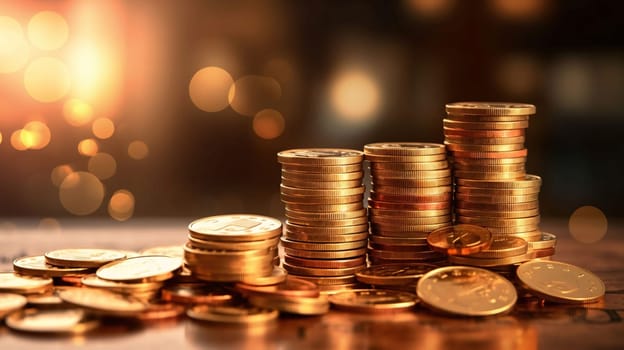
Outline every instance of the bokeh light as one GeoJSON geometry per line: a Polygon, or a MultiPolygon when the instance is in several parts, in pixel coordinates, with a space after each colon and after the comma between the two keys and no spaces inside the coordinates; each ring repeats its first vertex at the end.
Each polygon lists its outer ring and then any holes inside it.
{"type": "Polygon", "coordinates": [[[429,18],[438,18],[448,14],[452,7],[455,5],[454,0],[405,0],[407,7],[416,14],[422,17],[429,18]]]}
{"type": "Polygon", "coordinates": [[[603,239],[607,232],[608,226],[608,222],[606,217],[602,211],[598,208],[593,206],[582,206],[575,210],[570,217],[568,225],[570,233],[575,240],[582,243],[594,243],[603,239]]]}
{"type": "Polygon", "coordinates": [[[280,84],[274,79],[269,77],[250,75],[238,79],[231,87],[228,96],[230,104],[233,110],[242,115],[249,116],[253,116],[258,112],[264,109],[275,107],[279,102],[282,93],[280,84]]]}
{"type": "Polygon", "coordinates": [[[38,150],[46,147],[49,143],[51,139],[51,134],[50,130],[46,124],[42,122],[38,121],[31,121],[25,125],[20,134],[20,137],[23,145],[30,149],[38,150]]]}
{"type": "Polygon", "coordinates": [[[1,144],[3,140],[3,136],[1,132],[0,133],[0,144],[1,144]]]}
{"type": "Polygon", "coordinates": [[[96,211],[102,204],[105,192],[104,186],[96,176],[87,172],[80,171],[72,173],[65,177],[59,188],[59,198],[62,205],[69,213],[76,215],[88,215],[96,211]]]}
{"type": "Polygon", "coordinates": [[[45,217],[40,220],[38,225],[38,229],[44,231],[52,233],[60,233],[61,231],[61,225],[60,223],[57,219],[49,217],[45,217]]]}
{"type": "Polygon", "coordinates": [[[42,50],[54,50],[63,46],[67,40],[69,32],[68,25],[64,17],[58,13],[53,11],[41,11],[34,15],[29,21],[27,29],[28,37],[33,45],[42,50]]]}
{"type": "Polygon", "coordinates": [[[94,120],[92,124],[92,132],[97,138],[102,139],[106,139],[111,138],[115,131],[115,126],[112,120],[108,118],[99,118],[94,120]]]}
{"type": "Polygon", "coordinates": [[[62,165],[57,166],[51,171],[51,175],[50,176],[52,184],[57,187],[60,187],[61,184],[66,177],[74,172],[74,170],[70,165],[66,164],[62,164],[62,165]]]}
{"type": "Polygon", "coordinates": [[[380,89],[376,81],[368,74],[362,71],[356,70],[342,72],[336,77],[331,85],[330,95],[331,103],[340,118],[354,122],[366,121],[374,117],[380,106],[381,100],[380,89]]]}
{"type": "Polygon", "coordinates": [[[98,144],[94,139],[90,138],[89,139],[85,139],[80,141],[77,147],[79,153],[82,155],[91,157],[98,153],[99,149],[99,148],[98,144]]]}
{"type": "Polygon", "coordinates": [[[71,84],[69,73],[65,64],[57,58],[49,57],[42,57],[34,60],[29,64],[24,73],[24,85],[29,95],[38,102],[54,102],[59,100],[65,96],[68,92],[71,84]]]}
{"type": "Polygon", "coordinates": [[[496,14],[508,20],[534,20],[544,14],[548,5],[548,0],[524,0],[520,1],[514,0],[490,0],[493,9],[496,14]]]}
{"type": "Polygon", "coordinates": [[[63,109],[63,114],[67,123],[71,125],[76,127],[84,125],[90,122],[93,117],[93,107],[87,102],[83,100],[75,98],[67,100],[64,104],[63,109]]]}
{"type": "Polygon", "coordinates": [[[534,93],[539,87],[541,76],[541,68],[539,63],[535,58],[528,55],[520,54],[515,54],[502,59],[497,68],[496,73],[497,81],[501,88],[511,95],[523,97],[534,93]]]}
{"type": "Polygon", "coordinates": [[[112,195],[108,205],[108,212],[110,216],[114,219],[118,221],[124,221],[129,219],[133,216],[135,205],[135,199],[132,193],[126,190],[118,190],[112,195]]]}
{"type": "Polygon", "coordinates": [[[113,156],[107,153],[100,152],[91,157],[88,162],[88,171],[96,176],[101,180],[105,180],[115,175],[117,167],[116,161],[113,156]]]}
{"type": "Polygon", "coordinates": [[[223,69],[215,66],[209,66],[201,69],[195,73],[190,82],[189,87],[189,94],[192,101],[199,109],[208,112],[217,112],[226,108],[230,103],[228,100],[228,93],[233,83],[233,79],[229,73],[223,69]]]}
{"type": "Polygon", "coordinates": [[[149,153],[149,149],[146,143],[142,141],[138,140],[135,140],[130,143],[128,147],[128,154],[132,159],[139,160],[143,159],[147,157],[149,153]]]}
{"type": "Polygon", "coordinates": [[[285,122],[284,118],[280,112],[276,110],[272,109],[265,109],[255,114],[252,124],[253,129],[256,135],[264,139],[274,139],[280,136],[283,132],[285,128],[285,122]]]}
{"type": "Polygon", "coordinates": [[[23,130],[22,129],[18,129],[11,134],[10,143],[11,141],[11,146],[16,150],[20,151],[24,151],[28,149],[28,147],[23,143],[22,138],[22,134],[23,130]]]}
{"type": "Polygon", "coordinates": [[[29,48],[25,38],[21,25],[13,18],[5,16],[0,16],[0,74],[12,73],[22,68],[26,63],[29,57],[29,48]]]}

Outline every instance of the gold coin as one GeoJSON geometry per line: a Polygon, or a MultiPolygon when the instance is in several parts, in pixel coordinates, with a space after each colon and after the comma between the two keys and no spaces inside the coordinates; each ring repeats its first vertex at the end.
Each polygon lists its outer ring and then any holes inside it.
{"type": "Polygon", "coordinates": [[[567,263],[552,261],[545,261],[533,260],[525,263],[519,266],[516,272],[519,280],[530,292],[543,298],[554,302],[567,303],[593,303],[605,295],[605,287],[603,282],[598,276],[587,270],[567,263]]]}
{"type": "Polygon", "coordinates": [[[259,307],[272,308],[286,313],[302,315],[321,315],[327,313],[329,310],[329,303],[326,296],[313,297],[293,297],[269,295],[261,295],[253,294],[248,297],[249,303],[259,307]]]}
{"type": "Polygon", "coordinates": [[[317,197],[325,197],[348,196],[352,196],[356,195],[363,194],[365,190],[365,186],[363,186],[359,182],[358,187],[339,189],[317,189],[301,188],[289,187],[282,184],[280,186],[280,194],[288,196],[317,197]]]}
{"type": "Polygon", "coordinates": [[[362,241],[360,248],[340,250],[304,250],[304,249],[284,247],[284,252],[286,255],[305,258],[322,259],[336,259],[349,258],[361,256],[366,254],[366,241],[362,241]]]}
{"type": "Polygon", "coordinates": [[[182,258],[184,254],[183,245],[173,245],[169,246],[159,246],[147,248],[140,251],[140,255],[164,255],[172,257],[182,258]]]}
{"type": "Polygon", "coordinates": [[[450,266],[436,269],[428,272],[420,279],[417,285],[417,294],[423,304],[433,309],[452,314],[468,316],[490,316],[510,311],[517,299],[516,289],[511,282],[497,274],[483,269],[471,267],[450,266]]]}
{"type": "Polygon", "coordinates": [[[102,279],[93,274],[91,275],[86,275],[81,278],[81,283],[86,286],[94,288],[100,288],[109,290],[115,292],[128,294],[142,292],[152,291],[159,290],[163,286],[162,282],[133,283],[111,281],[102,279]]]}
{"type": "MultiPolygon", "coordinates": [[[[401,238],[426,239],[430,232],[430,231],[423,232],[415,231],[398,231],[380,230],[373,227],[371,230],[371,237],[376,236],[380,237],[395,238],[401,238]]],[[[450,222],[449,224],[448,226],[450,226],[450,222]]]]}
{"type": "Polygon", "coordinates": [[[525,202],[517,203],[478,203],[467,201],[455,200],[454,204],[456,208],[476,210],[489,211],[508,211],[527,210],[539,208],[539,203],[537,200],[525,202]]]}
{"type": "Polygon", "coordinates": [[[375,235],[371,235],[369,238],[371,243],[381,244],[382,245],[399,246],[401,245],[410,247],[413,246],[418,246],[427,245],[427,238],[428,234],[426,233],[421,237],[414,237],[410,236],[406,237],[391,237],[375,235]]]}
{"type": "Polygon", "coordinates": [[[61,307],[63,303],[62,299],[57,296],[55,292],[52,292],[55,294],[33,294],[26,296],[28,305],[38,308],[52,308],[61,307]]]}
{"type": "Polygon", "coordinates": [[[346,165],[350,164],[361,163],[363,159],[363,152],[358,150],[333,148],[311,148],[307,149],[293,149],[279,152],[277,155],[279,163],[286,164],[309,165],[346,165]]]}
{"type": "Polygon", "coordinates": [[[478,226],[461,224],[459,225],[449,226],[432,231],[427,238],[427,242],[431,249],[451,255],[466,255],[476,253],[488,248],[492,242],[492,235],[488,229],[478,226]]]}
{"type": "Polygon", "coordinates": [[[293,196],[281,194],[280,197],[283,203],[287,205],[296,204],[312,205],[317,206],[326,205],[347,204],[356,203],[360,204],[360,208],[362,207],[361,204],[364,198],[363,192],[362,194],[353,195],[347,196],[328,196],[324,197],[304,196],[293,196]]]}
{"type": "Polygon", "coordinates": [[[381,170],[411,171],[424,171],[445,169],[449,167],[448,161],[446,159],[444,160],[425,162],[370,162],[370,169],[381,170]]]}
{"type": "Polygon", "coordinates": [[[357,233],[339,234],[321,233],[311,234],[299,232],[291,232],[287,231],[283,234],[285,238],[293,241],[303,242],[318,243],[341,243],[359,241],[367,239],[369,234],[368,231],[357,233]]]}
{"type": "Polygon", "coordinates": [[[63,267],[73,267],[96,268],[110,262],[126,258],[125,254],[115,250],[103,249],[79,249],[63,249],[46,252],[44,255],[45,257],[46,263],[63,267]]]}
{"type": "Polygon", "coordinates": [[[447,192],[442,194],[430,195],[418,195],[396,194],[398,195],[391,194],[381,193],[383,192],[370,191],[370,197],[375,201],[380,201],[397,202],[401,203],[406,202],[421,203],[428,203],[435,202],[450,201],[451,197],[451,193],[447,192]]]}
{"type": "Polygon", "coordinates": [[[347,211],[323,212],[312,212],[291,210],[287,208],[285,211],[285,215],[288,219],[311,220],[313,221],[318,220],[338,220],[351,219],[361,217],[366,217],[367,213],[366,209],[362,208],[359,208],[355,210],[347,211]]]}
{"type": "Polygon", "coordinates": [[[495,237],[492,242],[489,248],[480,251],[474,254],[468,256],[472,258],[504,258],[526,254],[528,247],[528,243],[523,239],[515,237],[504,236],[502,237],[495,237]]]}
{"type": "Polygon", "coordinates": [[[160,282],[172,278],[174,273],[181,269],[182,263],[181,259],[167,256],[138,256],[140,257],[131,258],[110,263],[99,268],[96,273],[97,277],[106,280],[121,282],[160,282]]]}
{"type": "Polygon", "coordinates": [[[438,267],[435,265],[423,263],[418,263],[416,264],[387,264],[372,266],[369,267],[356,273],[357,280],[363,283],[379,286],[390,286],[403,285],[415,282],[427,272],[438,267]]]}
{"type": "Polygon", "coordinates": [[[339,174],[357,172],[362,172],[362,162],[357,162],[359,163],[344,165],[335,165],[331,166],[325,165],[310,165],[288,164],[282,164],[282,172],[286,171],[289,172],[304,172],[310,174],[339,174]]]}
{"type": "Polygon", "coordinates": [[[453,115],[448,115],[448,119],[461,121],[480,122],[501,122],[518,121],[522,121],[529,120],[529,115],[511,115],[513,116],[505,115],[496,116],[486,115],[471,115],[451,114],[453,115]]]}
{"type": "Polygon", "coordinates": [[[481,217],[471,217],[462,215],[456,217],[456,221],[462,223],[471,224],[475,224],[490,227],[513,227],[533,225],[537,225],[540,221],[540,216],[527,217],[523,218],[503,218],[481,217]]]}
{"type": "Polygon", "coordinates": [[[508,211],[494,211],[480,210],[476,210],[457,208],[455,211],[458,216],[482,217],[499,218],[506,218],[510,219],[517,218],[524,218],[539,215],[539,209],[535,208],[526,210],[508,211]]]}
{"type": "Polygon", "coordinates": [[[529,120],[513,121],[489,121],[487,122],[483,121],[475,122],[465,121],[461,121],[450,119],[443,119],[443,126],[445,127],[461,129],[478,130],[484,129],[485,130],[502,130],[519,129],[523,129],[528,128],[529,124],[529,120]]]}
{"type": "Polygon", "coordinates": [[[221,305],[231,303],[234,298],[233,291],[221,285],[215,284],[190,283],[188,284],[180,284],[168,286],[162,289],[161,296],[163,300],[173,302],[185,304],[200,304],[221,305]]]}
{"type": "Polygon", "coordinates": [[[285,203],[285,209],[288,211],[304,211],[310,213],[324,213],[343,212],[354,211],[363,209],[362,201],[357,201],[357,202],[342,204],[315,204],[293,203],[285,203]]]}
{"type": "Polygon", "coordinates": [[[457,193],[460,193],[468,195],[481,196],[506,196],[527,195],[539,193],[540,190],[539,187],[525,188],[503,189],[480,188],[457,186],[457,193]]]}
{"type": "Polygon", "coordinates": [[[333,286],[346,285],[353,284],[357,282],[356,278],[352,275],[343,276],[317,277],[313,276],[293,275],[297,278],[305,280],[316,284],[322,292],[322,288],[328,286],[333,286]]]}
{"type": "Polygon", "coordinates": [[[337,227],[354,226],[368,224],[368,217],[364,215],[359,217],[346,219],[334,219],[330,220],[326,219],[320,220],[302,219],[294,218],[287,218],[288,225],[289,224],[307,227],[329,227],[327,226],[337,227]]]}
{"type": "Polygon", "coordinates": [[[44,256],[32,256],[28,257],[17,258],[13,262],[13,267],[15,272],[28,276],[47,277],[61,277],[68,274],[88,273],[90,270],[86,268],[70,267],[59,267],[47,264],[44,256]]]}
{"type": "Polygon", "coordinates": [[[456,102],[446,104],[446,112],[450,115],[465,115],[488,116],[526,116],[535,114],[536,110],[535,105],[530,104],[499,102],[456,102]]]}
{"type": "Polygon", "coordinates": [[[385,250],[369,249],[369,257],[386,260],[416,260],[421,261],[428,260],[436,258],[443,257],[441,253],[434,251],[429,250],[425,251],[391,251],[385,250]]]}
{"type": "Polygon", "coordinates": [[[341,259],[314,259],[302,258],[285,255],[284,258],[284,262],[294,266],[314,268],[346,268],[360,266],[366,266],[366,257],[362,256],[353,258],[341,259]]]}
{"type": "Polygon", "coordinates": [[[407,179],[415,179],[419,180],[428,179],[433,179],[446,178],[451,176],[451,170],[448,168],[433,170],[412,171],[410,170],[395,170],[377,169],[371,168],[371,174],[374,179],[384,178],[407,179]]]}
{"type": "Polygon", "coordinates": [[[329,296],[329,300],[331,304],[338,308],[352,311],[374,313],[394,312],[411,309],[416,304],[417,300],[415,294],[393,290],[361,289],[339,292],[329,296]]]}
{"type": "Polygon", "coordinates": [[[373,231],[380,231],[387,232],[385,231],[394,232],[431,232],[431,231],[449,226],[452,223],[449,221],[445,222],[433,224],[415,224],[409,225],[398,223],[380,223],[372,222],[371,227],[373,231]]]}
{"type": "Polygon", "coordinates": [[[455,171],[462,171],[483,173],[502,172],[509,172],[513,173],[522,172],[526,172],[525,164],[515,164],[493,165],[469,165],[458,163],[453,165],[455,171]]]}
{"type": "Polygon", "coordinates": [[[450,187],[452,183],[451,177],[436,178],[430,179],[408,178],[373,178],[372,183],[374,189],[379,185],[393,186],[416,187],[421,187],[426,188],[446,186],[450,187]]]}
{"type": "Polygon", "coordinates": [[[350,172],[332,173],[314,173],[303,171],[292,171],[282,170],[282,180],[287,179],[291,181],[302,181],[325,182],[337,182],[344,181],[361,180],[364,174],[361,170],[359,171],[350,172]]]}
{"type": "Polygon", "coordinates": [[[454,136],[449,135],[445,137],[445,142],[453,143],[458,144],[483,145],[509,144],[519,144],[524,143],[526,138],[524,136],[508,137],[497,138],[495,137],[476,137],[454,136]]]}
{"type": "Polygon", "coordinates": [[[0,272],[0,292],[14,293],[27,294],[44,292],[52,288],[53,284],[53,280],[50,278],[44,278],[24,276],[17,275],[12,272],[0,272]]]}
{"type": "Polygon", "coordinates": [[[520,129],[493,130],[478,129],[474,129],[452,128],[444,125],[443,130],[445,137],[449,136],[456,137],[481,138],[495,138],[516,137],[525,136],[526,133],[524,128],[520,129]]]}
{"type": "Polygon", "coordinates": [[[477,180],[502,180],[506,181],[513,180],[517,180],[523,178],[526,174],[525,170],[520,171],[498,172],[467,171],[463,170],[457,170],[453,173],[457,178],[477,180]]]}
{"type": "Polygon", "coordinates": [[[86,288],[67,288],[58,292],[58,296],[64,301],[69,304],[84,308],[97,313],[119,316],[133,316],[147,309],[146,304],[134,298],[116,293],[107,290],[92,288],[86,288]]]}
{"type": "Polygon", "coordinates": [[[252,241],[269,239],[278,236],[281,232],[281,221],[274,218],[264,216],[247,214],[236,214],[232,215],[221,215],[202,218],[191,222],[188,227],[189,232],[196,238],[219,241],[252,241]]]}
{"type": "Polygon", "coordinates": [[[0,293],[0,320],[4,319],[4,316],[16,310],[20,309],[26,305],[27,301],[26,297],[18,294],[10,293],[0,293]]]}
{"type": "Polygon", "coordinates": [[[458,151],[481,152],[504,152],[515,151],[520,150],[525,148],[524,143],[508,144],[482,145],[460,144],[455,143],[445,142],[445,144],[450,151],[458,151]]]}
{"type": "Polygon", "coordinates": [[[447,158],[446,153],[441,153],[439,154],[425,155],[403,156],[380,155],[372,154],[366,154],[365,159],[372,163],[376,162],[407,163],[413,163],[432,162],[446,160],[447,158]]]}
{"type": "Polygon", "coordinates": [[[283,264],[283,268],[290,273],[299,275],[318,276],[337,276],[352,275],[365,267],[365,265],[345,268],[311,268],[292,265],[284,262],[283,264]]]}
{"type": "Polygon", "coordinates": [[[446,224],[451,222],[451,218],[450,215],[437,216],[433,217],[410,217],[399,215],[402,213],[396,213],[395,216],[381,216],[379,215],[371,216],[371,222],[378,224],[410,225],[417,225],[440,224],[446,224]]]}
{"type": "Polygon", "coordinates": [[[545,232],[541,232],[540,239],[535,241],[529,241],[528,244],[529,249],[535,250],[536,249],[554,248],[556,246],[556,242],[557,240],[555,235],[551,233],[545,232]]]}
{"type": "Polygon", "coordinates": [[[144,311],[135,316],[138,320],[146,322],[177,318],[185,314],[186,308],[182,305],[161,301],[149,304],[147,310],[144,311]]]}
{"type": "Polygon", "coordinates": [[[75,308],[67,309],[36,309],[32,308],[19,311],[12,314],[7,317],[5,322],[8,327],[14,330],[32,333],[71,333],[75,334],[84,333],[93,329],[99,325],[99,320],[87,316],[84,310],[75,308]]]}
{"type": "MultiPolygon", "coordinates": [[[[265,250],[276,246],[279,242],[279,237],[259,241],[241,242],[232,242],[214,241],[199,239],[189,235],[188,239],[190,243],[194,247],[206,250],[232,250],[236,251],[251,250],[265,250]]],[[[181,246],[182,250],[182,257],[184,257],[184,246],[181,246]]]]}
{"type": "MultiPolygon", "coordinates": [[[[519,232],[507,234],[505,236],[517,237],[523,239],[529,243],[529,251],[530,249],[531,243],[533,243],[541,240],[542,238],[542,232],[539,230],[532,230],[534,231],[524,232],[519,232]]],[[[537,249],[539,248],[534,248],[537,249]]]]}
{"type": "Polygon", "coordinates": [[[237,283],[235,287],[239,291],[246,295],[253,294],[299,297],[317,297],[320,295],[318,287],[315,283],[292,276],[288,276],[285,280],[277,284],[268,286],[257,286],[241,283],[237,283]]]}
{"type": "Polygon", "coordinates": [[[538,200],[539,194],[540,193],[536,193],[524,195],[515,195],[483,196],[469,195],[462,193],[456,193],[455,196],[456,199],[462,201],[469,201],[475,203],[493,204],[498,203],[522,203],[534,201],[538,200]]]}
{"type": "Polygon", "coordinates": [[[389,217],[391,216],[409,218],[426,218],[435,217],[446,216],[450,214],[450,209],[440,209],[418,210],[392,210],[380,208],[375,208],[369,207],[368,210],[371,217],[372,218],[379,216],[385,216],[389,217]]]}
{"type": "MultiPolygon", "coordinates": [[[[275,266],[271,274],[267,276],[260,276],[245,278],[241,279],[240,282],[250,285],[259,286],[265,286],[278,284],[286,280],[288,273],[283,269],[279,267],[275,266]]],[[[277,265],[279,265],[279,256],[278,261],[277,265]]]]}
{"type": "Polygon", "coordinates": [[[405,142],[393,142],[391,143],[372,143],[364,146],[364,150],[365,154],[385,155],[396,156],[422,156],[444,154],[446,153],[444,145],[435,143],[405,142]]]}
{"type": "Polygon", "coordinates": [[[294,180],[283,178],[281,180],[281,185],[285,187],[302,189],[313,190],[345,190],[360,187],[362,186],[362,179],[352,180],[330,181],[322,181],[294,180]]]}
{"type": "Polygon", "coordinates": [[[187,315],[194,320],[233,324],[259,324],[273,321],[277,318],[279,314],[277,310],[275,310],[244,305],[228,306],[197,305],[187,310],[187,315]]]}
{"type": "Polygon", "coordinates": [[[284,225],[285,229],[290,232],[296,233],[309,234],[343,234],[358,233],[366,231],[369,229],[368,223],[359,224],[357,225],[345,226],[307,226],[299,225],[291,223],[287,220],[284,225]]]}
{"type": "Polygon", "coordinates": [[[371,250],[386,251],[407,252],[405,251],[417,252],[430,251],[429,246],[425,243],[411,245],[401,244],[396,245],[388,244],[380,244],[376,242],[369,242],[369,247],[371,250]]]}
{"type": "Polygon", "coordinates": [[[430,196],[441,195],[449,193],[453,190],[450,185],[446,186],[432,187],[408,187],[388,186],[376,184],[374,190],[376,193],[392,195],[422,196],[430,196]]]}
{"type": "Polygon", "coordinates": [[[370,208],[392,210],[429,210],[450,209],[450,200],[439,201],[435,202],[413,202],[409,203],[401,202],[392,202],[386,201],[376,200],[372,198],[368,198],[368,203],[370,208]]]}
{"type": "Polygon", "coordinates": [[[510,181],[488,181],[482,180],[460,179],[456,179],[457,186],[462,186],[478,188],[506,189],[527,188],[539,188],[542,181],[540,177],[535,175],[526,175],[521,179],[510,181]]]}

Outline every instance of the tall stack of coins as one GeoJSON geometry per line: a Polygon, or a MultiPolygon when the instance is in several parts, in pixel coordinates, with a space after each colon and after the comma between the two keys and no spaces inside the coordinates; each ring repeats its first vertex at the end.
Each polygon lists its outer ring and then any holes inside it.
{"type": "Polygon", "coordinates": [[[317,148],[287,150],[278,153],[278,160],[282,166],[281,198],[285,206],[285,217],[284,232],[281,242],[284,249],[283,268],[293,275],[317,283],[321,289],[328,289],[352,286],[355,282],[354,273],[366,267],[366,247],[368,240],[368,220],[363,203],[364,192],[362,167],[363,155],[361,151],[346,149],[317,148]]]}
{"type": "Polygon", "coordinates": [[[195,277],[204,281],[223,282],[236,282],[247,281],[272,276],[275,261],[278,255],[277,247],[282,228],[281,221],[274,218],[257,215],[245,214],[234,214],[207,217],[191,222],[188,227],[189,232],[188,241],[184,249],[184,257],[186,265],[195,277]]]}
{"type": "Polygon", "coordinates": [[[444,145],[431,143],[373,143],[364,146],[365,157],[369,161],[372,178],[372,188],[369,200],[369,215],[371,223],[371,232],[369,250],[369,259],[373,264],[390,263],[410,263],[443,259],[443,255],[429,249],[426,240],[428,233],[438,228],[451,225],[451,174],[444,145]]]}
{"type": "Polygon", "coordinates": [[[524,143],[530,115],[535,114],[535,106],[528,104],[472,102],[462,102],[446,104],[447,118],[443,120],[444,126],[445,143],[451,157],[455,181],[455,222],[478,225],[488,228],[495,238],[499,236],[510,236],[522,238],[528,241],[536,241],[541,239],[539,228],[540,219],[538,201],[541,179],[537,176],[526,174],[525,167],[527,152],[524,143]]]}

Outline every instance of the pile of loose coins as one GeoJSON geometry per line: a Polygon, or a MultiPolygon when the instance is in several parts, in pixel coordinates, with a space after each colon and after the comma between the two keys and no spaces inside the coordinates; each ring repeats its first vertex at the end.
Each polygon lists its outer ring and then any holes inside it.
{"type": "Polygon", "coordinates": [[[281,243],[284,248],[284,257],[283,266],[290,274],[318,284],[324,290],[346,289],[355,283],[354,273],[366,267],[366,249],[369,232],[368,218],[363,203],[365,188],[362,182],[363,174],[362,169],[363,155],[361,151],[345,149],[295,149],[278,152],[278,160],[282,166],[281,198],[285,206],[286,219],[281,243]]]}
{"type": "Polygon", "coordinates": [[[277,321],[281,315],[321,315],[333,308],[355,312],[378,313],[418,310],[418,305],[439,313],[461,316],[489,316],[511,312],[517,301],[530,296],[552,303],[592,303],[602,298],[606,288],[598,276],[577,266],[551,260],[557,237],[539,230],[538,193],[542,179],[525,173],[526,150],[523,143],[529,115],[536,113],[532,105],[485,103],[456,103],[447,105],[448,119],[444,121],[445,145],[418,143],[378,143],[366,145],[364,151],[337,149],[302,149],[280,152],[277,157],[282,166],[281,194],[285,207],[285,224],[277,218],[248,214],[210,216],[189,223],[186,245],[147,248],[140,252],[84,248],[62,249],[15,259],[12,272],[0,272],[0,317],[12,330],[45,334],[76,334],[106,326],[106,319],[131,320],[133,325],[187,317],[195,321],[222,324],[262,324],[277,321]],[[373,182],[368,212],[365,208],[362,165],[364,154],[370,163],[373,182]],[[456,191],[452,191],[450,172],[446,159],[447,150],[451,156],[456,191]],[[451,220],[451,194],[455,208],[455,224],[451,220]],[[280,259],[278,243],[284,248],[280,259]],[[365,257],[370,246],[370,262],[365,257]]]}
{"type": "Polygon", "coordinates": [[[433,230],[451,225],[451,197],[452,193],[451,174],[446,157],[445,145],[430,143],[373,143],[364,146],[365,158],[369,161],[372,183],[368,207],[371,226],[371,231],[369,247],[369,259],[372,264],[395,263],[408,263],[442,260],[445,256],[429,249],[426,240],[428,234],[433,230]]]}

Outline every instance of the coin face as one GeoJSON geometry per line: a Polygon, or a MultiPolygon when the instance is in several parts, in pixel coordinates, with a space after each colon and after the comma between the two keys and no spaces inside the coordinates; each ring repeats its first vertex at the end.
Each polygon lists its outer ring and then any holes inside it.
{"type": "Polygon", "coordinates": [[[605,287],[603,282],[599,277],[587,270],[570,264],[554,261],[544,261],[534,260],[525,263],[519,266],[516,273],[521,283],[527,287],[530,291],[544,298],[555,302],[572,303],[587,303],[596,301],[605,294],[605,287]]]}
{"type": "Polygon", "coordinates": [[[38,333],[83,333],[95,328],[100,324],[97,319],[87,317],[82,309],[73,308],[71,309],[28,309],[17,312],[10,315],[6,318],[6,325],[12,329],[25,332],[38,333]]]}
{"type": "Polygon", "coordinates": [[[172,277],[174,272],[178,270],[182,267],[182,259],[167,256],[141,256],[110,263],[99,268],[96,273],[99,278],[112,281],[125,282],[154,282],[163,281],[172,277]]]}
{"type": "Polygon", "coordinates": [[[508,102],[457,102],[446,104],[446,112],[450,115],[456,114],[463,115],[490,115],[495,116],[499,115],[503,116],[522,115],[531,115],[535,114],[536,110],[535,106],[531,104],[516,103],[508,102]]]}
{"type": "Polygon", "coordinates": [[[102,249],[61,249],[48,252],[44,254],[47,263],[57,266],[70,267],[74,267],[95,268],[110,262],[126,258],[125,254],[116,250],[102,249]]]}
{"type": "Polygon", "coordinates": [[[255,324],[268,322],[277,319],[279,313],[278,311],[259,307],[243,305],[233,306],[220,306],[198,305],[186,311],[187,315],[191,318],[196,320],[222,323],[255,324]]]}
{"type": "Polygon", "coordinates": [[[433,309],[447,313],[468,316],[488,316],[506,312],[513,307],[517,299],[516,289],[511,282],[499,275],[490,271],[478,268],[457,266],[450,266],[436,269],[429,272],[420,279],[417,285],[417,294],[422,303],[433,309]]]}
{"type": "Polygon", "coordinates": [[[52,287],[53,281],[51,278],[45,278],[21,276],[17,275],[12,272],[4,272],[0,274],[0,292],[30,293],[36,293],[44,291],[52,287]]]}
{"type": "Polygon", "coordinates": [[[34,256],[19,258],[14,260],[13,265],[15,271],[21,274],[32,276],[57,277],[61,277],[68,274],[86,273],[89,270],[87,268],[71,267],[59,267],[51,265],[46,262],[45,256],[34,256]]]}
{"type": "Polygon", "coordinates": [[[26,297],[18,294],[10,293],[0,293],[0,320],[6,315],[10,313],[15,310],[19,309],[26,305],[27,301],[26,297]]]}
{"type": "Polygon", "coordinates": [[[415,264],[385,264],[372,266],[356,273],[356,278],[361,282],[376,285],[401,285],[416,281],[427,272],[438,267],[436,265],[421,263],[415,264]]]}
{"type": "Polygon", "coordinates": [[[392,290],[368,289],[357,289],[335,293],[329,296],[330,303],[337,307],[354,311],[379,313],[380,312],[394,312],[408,309],[415,305],[417,301],[416,296],[410,293],[392,290]]]}
{"type": "Polygon", "coordinates": [[[363,158],[363,152],[361,151],[349,149],[329,148],[311,148],[307,149],[295,149],[283,151],[278,153],[278,161],[283,164],[312,165],[321,165],[326,166],[343,165],[361,163],[363,158]]]}
{"type": "Polygon", "coordinates": [[[446,253],[450,255],[466,255],[478,252],[489,247],[492,241],[492,235],[488,229],[475,225],[461,224],[459,225],[449,226],[434,230],[427,236],[427,242],[432,249],[438,251],[446,253]]]}
{"type": "Polygon", "coordinates": [[[132,315],[146,310],[147,306],[142,302],[133,298],[105,290],[93,288],[67,288],[58,292],[58,296],[67,303],[102,313],[121,316],[128,315],[132,315]]]}
{"type": "Polygon", "coordinates": [[[250,241],[263,240],[278,236],[281,232],[281,221],[274,218],[259,215],[241,214],[235,215],[223,215],[208,217],[196,220],[190,223],[188,228],[191,234],[195,234],[197,238],[209,239],[219,241],[250,241]]]}

